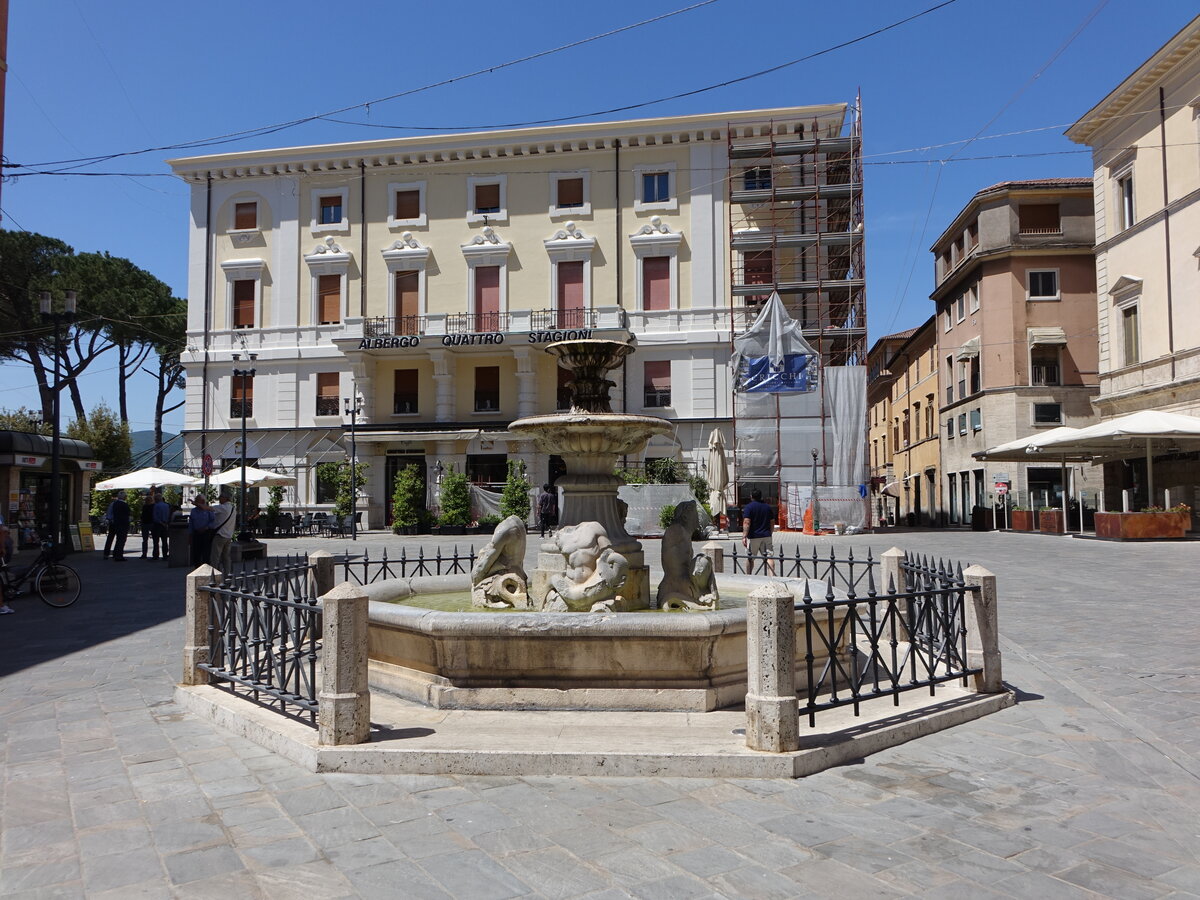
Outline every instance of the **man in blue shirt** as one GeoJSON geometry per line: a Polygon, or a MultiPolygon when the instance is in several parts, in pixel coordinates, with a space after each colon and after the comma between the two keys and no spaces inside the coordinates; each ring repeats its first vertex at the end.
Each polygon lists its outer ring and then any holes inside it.
{"type": "Polygon", "coordinates": [[[773,548],[772,536],[774,515],[771,507],[762,502],[762,493],[758,488],[751,491],[751,502],[743,506],[743,544],[749,549],[749,570],[753,574],[753,561],[756,556],[761,555],[764,561],[764,569],[771,575],[775,575],[775,567],[770,554],[773,548]]]}
{"type": "Polygon", "coordinates": [[[168,556],[168,525],[171,514],[170,506],[164,501],[162,495],[159,493],[154,495],[154,502],[152,514],[152,525],[153,559],[159,559],[159,546],[161,541],[162,555],[165,560],[168,556]]]}
{"type": "Polygon", "coordinates": [[[192,499],[194,507],[189,516],[188,529],[191,546],[191,563],[194,568],[208,563],[210,557],[215,517],[204,495],[199,494],[192,499]]]}

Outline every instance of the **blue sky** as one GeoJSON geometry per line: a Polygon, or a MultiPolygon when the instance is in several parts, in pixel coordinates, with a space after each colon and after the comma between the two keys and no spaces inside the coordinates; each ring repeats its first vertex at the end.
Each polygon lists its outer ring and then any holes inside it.
{"type": "MultiPolygon", "coordinates": [[[[285,4],[221,0],[186,6],[153,0],[40,0],[11,4],[4,151],[9,162],[29,165],[172,145],[311,116],[473,72],[686,7],[699,0],[581,4],[554,2],[403,4],[370,0],[349,6],[298,0],[285,4]]],[[[1061,133],[1195,15],[1195,0],[954,0],[944,8],[875,37],[766,76],[602,119],[684,114],[851,100],[861,89],[864,107],[869,337],[917,325],[929,315],[932,266],[928,245],[977,189],[1004,180],[1091,174],[1090,157],[1061,133]]],[[[936,5],[939,0],[847,0],[821,3],[717,0],[689,12],[519,65],[335,116],[344,121],[453,131],[589,113],[713,85],[851,40],[936,5]]],[[[152,272],[185,297],[188,190],[166,174],[165,158],[211,152],[421,134],[423,130],[392,130],[321,120],[210,149],[156,151],[114,159],[78,170],[117,175],[31,175],[3,186],[4,225],[62,238],[79,251],[108,250],[152,272]]],[[[0,408],[31,403],[32,378],[12,364],[0,367],[0,408]]],[[[99,363],[84,390],[85,404],[116,400],[115,373],[99,363]]],[[[152,426],[152,384],[148,377],[131,385],[134,430],[152,426]]],[[[178,410],[168,423],[177,430],[183,417],[178,410]]]]}

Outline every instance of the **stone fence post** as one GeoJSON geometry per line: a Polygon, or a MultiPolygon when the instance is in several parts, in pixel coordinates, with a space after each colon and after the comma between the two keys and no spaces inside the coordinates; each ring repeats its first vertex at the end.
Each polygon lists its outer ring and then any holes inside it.
{"type": "Polygon", "coordinates": [[[747,641],[748,691],[745,702],[747,715],[746,746],[754,750],[776,752],[796,751],[799,747],[799,712],[795,689],[795,602],[791,592],[785,585],[775,582],[760,587],[751,592],[747,601],[747,641]]]}
{"type": "Polygon", "coordinates": [[[721,574],[725,572],[724,559],[724,548],[722,544],[715,541],[704,544],[702,548],[704,555],[708,557],[714,574],[721,574]]]}
{"type": "Polygon", "coordinates": [[[891,592],[902,593],[906,592],[906,582],[901,567],[904,557],[904,552],[895,546],[881,554],[881,575],[880,582],[876,587],[877,591],[882,594],[891,592]]]}
{"type": "Polygon", "coordinates": [[[323,628],[322,659],[322,681],[318,699],[318,742],[323,745],[362,744],[368,740],[370,721],[370,699],[367,670],[367,653],[368,598],[360,586],[344,582],[322,596],[323,628]]]}
{"type": "Polygon", "coordinates": [[[210,663],[210,604],[208,596],[203,587],[211,583],[215,570],[207,564],[199,567],[186,576],[185,587],[185,639],[183,669],[181,685],[201,685],[210,683],[209,673],[198,666],[210,663]]]}
{"type": "Polygon", "coordinates": [[[310,568],[308,578],[309,597],[320,597],[332,590],[335,583],[335,565],[333,556],[328,551],[318,550],[307,555],[310,568]]]}
{"type": "Polygon", "coordinates": [[[974,690],[983,693],[995,693],[1003,691],[997,612],[997,580],[993,573],[977,565],[972,565],[962,575],[967,586],[980,587],[979,591],[972,591],[966,599],[967,648],[968,664],[971,668],[982,667],[982,672],[974,677],[974,690]]]}

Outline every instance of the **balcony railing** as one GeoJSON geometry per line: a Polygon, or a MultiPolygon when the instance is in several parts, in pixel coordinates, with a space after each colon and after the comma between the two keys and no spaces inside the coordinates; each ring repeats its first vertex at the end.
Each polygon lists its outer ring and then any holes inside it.
{"type": "Polygon", "coordinates": [[[595,310],[583,308],[573,309],[549,309],[533,311],[531,317],[532,330],[588,329],[597,327],[597,315],[595,310]]]}
{"type": "Polygon", "coordinates": [[[365,318],[364,323],[364,337],[374,337],[416,335],[425,333],[427,316],[419,316],[409,315],[406,316],[365,318]]]}
{"type": "Polygon", "coordinates": [[[253,399],[244,400],[236,399],[231,399],[230,408],[230,417],[239,419],[243,417],[249,418],[253,417],[253,399]]]}
{"type": "Polygon", "coordinates": [[[336,397],[318,397],[316,400],[316,416],[335,416],[339,415],[339,399],[336,397]]]}
{"type": "Polygon", "coordinates": [[[667,389],[646,389],[644,393],[644,408],[656,408],[669,407],[671,404],[671,391],[668,387],[667,389]]]}
{"type": "Polygon", "coordinates": [[[500,332],[506,332],[510,331],[509,313],[491,312],[485,313],[461,313],[449,315],[446,320],[446,329],[448,334],[462,334],[500,332]]]}

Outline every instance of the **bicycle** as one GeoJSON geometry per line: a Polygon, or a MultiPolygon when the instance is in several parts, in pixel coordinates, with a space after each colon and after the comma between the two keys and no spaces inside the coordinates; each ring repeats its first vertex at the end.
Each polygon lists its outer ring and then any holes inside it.
{"type": "Polygon", "coordinates": [[[28,566],[16,568],[10,567],[5,560],[0,562],[0,586],[5,604],[19,596],[24,585],[31,581],[33,589],[47,605],[57,608],[65,608],[75,603],[81,592],[81,582],[77,572],[60,561],[65,554],[65,548],[45,541],[38,557],[28,566]]]}

